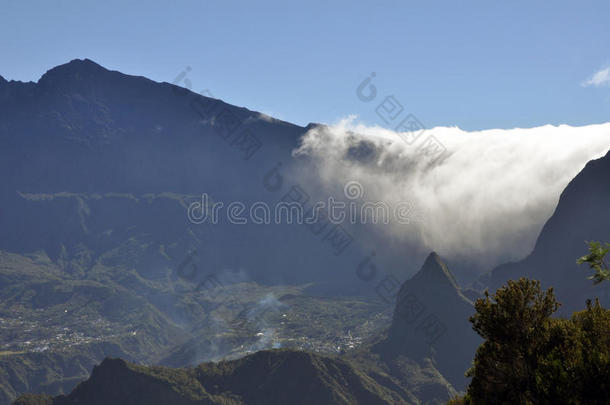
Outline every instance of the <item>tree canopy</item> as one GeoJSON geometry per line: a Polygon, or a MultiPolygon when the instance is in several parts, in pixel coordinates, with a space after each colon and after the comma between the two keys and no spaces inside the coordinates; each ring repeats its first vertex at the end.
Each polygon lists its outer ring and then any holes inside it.
{"type": "Polygon", "coordinates": [[[610,310],[604,309],[598,302],[587,301],[585,310],[574,313],[570,320],[550,317],[559,306],[552,289],[542,290],[539,281],[522,278],[517,281],[510,281],[491,295],[487,292],[484,297],[475,302],[476,313],[470,318],[474,330],[486,340],[477,349],[472,367],[466,374],[472,378],[465,397],[452,400],[451,404],[606,404],[610,395],[610,310]]]}

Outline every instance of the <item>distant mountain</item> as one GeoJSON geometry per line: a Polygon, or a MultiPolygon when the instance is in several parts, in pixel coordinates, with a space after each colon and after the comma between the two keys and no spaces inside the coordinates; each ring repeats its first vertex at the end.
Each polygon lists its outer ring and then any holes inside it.
{"type": "MultiPolygon", "coordinates": [[[[236,179],[241,169],[256,170],[261,175],[267,167],[258,167],[263,157],[286,158],[305,129],[249,110],[196,94],[171,84],[154,82],[143,77],[131,76],[106,69],[87,59],[72,62],[51,69],[36,83],[7,82],[0,84],[0,138],[3,148],[2,168],[7,183],[24,191],[54,192],[58,191],[136,193],[214,191],[221,185],[223,190],[236,179]],[[220,157],[231,158],[222,169],[215,165],[220,157]],[[246,161],[256,158],[259,164],[246,161]]],[[[240,188],[248,188],[248,183],[239,183],[240,188]]],[[[259,191],[260,185],[249,184],[259,191]]]]}
{"type": "MultiPolygon", "coordinates": [[[[235,328],[223,318],[256,305],[260,291],[289,285],[327,296],[365,296],[368,303],[356,302],[367,309],[375,294],[374,284],[362,282],[355,274],[355,265],[371,247],[359,245],[357,237],[338,241],[334,224],[300,225],[235,225],[222,216],[217,224],[191,222],[187,216],[189,206],[201,209],[202,193],[226,206],[234,200],[249,205],[258,201],[274,204],[293,195],[302,186],[294,175],[304,163],[291,155],[300,138],[312,126],[300,127],[175,86],[106,69],[90,60],[75,60],[47,71],[36,83],[0,80],[0,218],[0,321],[5,322],[0,330],[0,403],[6,403],[22,392],[65,393],[88,374],[91,366],[108,356],[149,363],[166,360],[176,366],[185,366],[234,351],[240,353],[251,347],[272,348],[271,340],[259,346],[256,327],[235,328]],[[180,349],[197,340],[196,353],[180,349]],[[237,299],[232,286],[243,286],[237,299]],[[206,336],[204,344],[197,337],[206,336]]],[[[290,333],[306,338],[305,315],[290,324],[290,333]]],[[[328,343],[347,330],[336,330],[329,336],[319,336],[313,347],[328,343]]],[[[380,267],[396,259],[379,247],[380,267]]],[[[391,303],[380,303],[378,311],[391,308],[391,303]]],[[[359,320],[367,311],[349,315],[359,320]]]]}
{"type": "Polygon", "coordinates": [[[315,226],[280,224],[234,224],[227,219],[227,206],[235,200],[248,208],[257,201],[271,205],[302,196],[303,204],[310,208],[316,191],[301,183],[296,173],[307,172],[307,161],[291,156],[301,136],[313,126],[301,127],[194,93],[178,86],[107,70],[89,59],[75,60],[49,70],[37,83],[0,80],[0,172],[4,175],[0,190],[0,249],[18,254],[44,250],[52,260],[64,262],[67,271],[84,278],[101,256],[134,240],[147,247],[146,251],[132,252],[131,263],[141,276],[151,279],[163,278],[186,258],[189,252],[196,251],[199,271],[216,272],[226,269],[242,270],[254,281],[271,284],[315,282],[329,292],[372,294],[372,288],[354,277],[353,264],[375,247],[381,265],[391,268],[402,260],[393,254],[383,254],[389,243],[367,246],[354,234],[344,234],[327,221],[315,226]],[[225,206],[218,222],[191,223],[187,217],[187,210],[193,203],[199,216],[203,192],[209,196],[208,203],[221,202],[225,206]]]}
{"type": "Polygon", "coordinates": [[[544,226],[530,255],[521,261],[502,265],[481,277],[475,285],[479,290],[488,287],[492,292],[509,280],[524,276],[540,280],[545,288],[554,287],[558,300],[563,304],[558,312],[568,317],[572,312],[584,308],[586,299],[599,298],[604,307],[610,307],[610,282],[594,286],[591,280],[586,279],[591,273],[587,266],[576,265],[576,259],[588,252],[585,241],[610,241],[610,217],[608,213],[610,205],[610,152],[605,157],[589,162],[585,167],[568,185],[561,195],[556,210],[544,226]]]}
{"type": "Polygon", "coordinates": [[[250,261],[249,270],[253,276],[263,279],[261,257],[255,257],[257,246],[252,227],[234,225],[229,233],[225,227],[207,224],[195,225],[188,222],[186,207],[206,193],[220,201],[251,201],[269,199],[262,183],[265,174],[277,161],[290,159],[290,152],[305,129],[209,98],[195,94],[176,86],[107,70],[86,58],[50,69],[37,83],[0,82],[0,170],[5,177],[0,187],[0,249],[21,253],[44,249],[54,261],[61,255],[72,258],[79,246],[90,251],[90,262],[82,264],[89,269],[99,255],[124,243],[129,238],[145,238],[156,245],[179,244],[179,251],[172,252],[171,261],[157,259],[154,267],[150,256],[137,268],[153,278],[155,267],[173,267],[183,260],[189,250],[203,248],[206,236],[233,253],[234,261],[223,260],[211,249],[205,253],[208,266],[243,267],[250,261]],[[163,199],[161,193],[170,193],[178,198],[163,199]]]}

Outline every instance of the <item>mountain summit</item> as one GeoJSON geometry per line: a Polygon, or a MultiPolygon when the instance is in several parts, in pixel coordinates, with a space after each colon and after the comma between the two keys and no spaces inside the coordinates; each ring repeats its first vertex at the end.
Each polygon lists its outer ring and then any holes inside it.
{"type": "Polygon", "coordinates": [[[431,288],[438,292],[442,290],[461,295],[461,290],[454,276],[448,268],[446,264],[436,252],[431,252],[426,259],[420,271],[413,276],[408,282],[403,285],[403,289],[408,285],[421,287],[426,289],[431,288]]]}
{"type": "Polygon", "coordinates": [[[109,73],[109,70],[89,59],[75,59],[65,64],[60,65],[49,70],[39,79],[38,84],[48,85],[49,84],[62,84],[71,81],[87,81],[98,78],[101,75],[109,73]]]}

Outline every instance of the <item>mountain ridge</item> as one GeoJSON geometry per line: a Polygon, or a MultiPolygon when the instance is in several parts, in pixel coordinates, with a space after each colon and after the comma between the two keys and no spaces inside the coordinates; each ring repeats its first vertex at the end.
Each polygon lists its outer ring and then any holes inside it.
{"type": "Polygon", "coordinates": [[[90,378],[76,387],[69,395],[51,399],[47,396],[24,396],[16,400],[14,404],[33,404],[34,399],[55,405],[67,405],[85,403],[92,405],[113,403],[130,404],[174,404],[178,405],[227,404],[308,404],[312,403],[329,404],[345,404],[380,405],[392,403],[397,404],[414,404],[414,401],[406,401],[392,391],[378,384],[345,361],[303,352],[295,352],[278,349],[256,353],[242,359],[225,362],[203,364],[194,369],[172,369],[157,366],[151,367],[138,366],[119,359],[106,359],[94,368],[90,378]]]}
{"type": "MultiPolygon", "coordinates": [[[[302,127],[266,117],[252,111],[197,94],[176,85],[108,70],[88,59],[77,59],[47,71],[37,82],[0,82],[0,168],[8,179],[0,185],[0,250],[22,255],[38,254],[47,265],[44,280],[0,268],[0,292],[10,303],[38,309],[49,304],[62,316],[79,306],[93,306],[92,315],[102,315],[114,321],[126,315],[138,328],[136,335],[129,324],[110,324],[126,335],[108,350],[102,344],[95,356],[147,355],[185,334],[194,340],[202,335],[195,325],[209,316],[216,301],[209,297],[218,290],[227,291],[226,286],[205,290],[204,277],[220,275],[224,269],[245,270],[242,280],[271,285],[312,283],[312,292],[321,285],[331,285],[328,295],[348,292],[371,298],[379,290],[359,279],[350,264],[360,262],[371,247],[357,240],[342,254],[322,235],[287,225],[267,227],[194,224],[187,216],[186,208],[199,203],[202,192],[220,201],[280,201],[300,189],[309,195],[291,173],[303,168],[291,153],[302,135],[317,124],[302,127]],[[256,137],[263,145],[252,154],[240,148],[245,133],[256,137]],[[193,279],[180,274],[181,262],[192,268],[193,279]],[[131,314],[126,314],[121,305],[129,303],[131,314]],[[21,283],[14,282],[25,275],[31,278],[21,283]]],[[[400,285],[390,326],[383,336],[352,357],[375,383],[374,388],[409,401],[417,397],[432,401],[447,399],[464,388],[467,381],[463,374],[479,341],[467,321],[478,292],[462,289],[441,257],[432,251],[414,276],[400,285]]],[[[606,164],[574,195],[587,197],[573,203],[553,224],[575,223],[571,217],[589,210],[603,212],[609,205],[606,183],[597,184],[609,170],[606,164]],[[603,196],[595,204],[586,205],[590,194],[603,196]]],[[[411,259],[407,248],[392,257],[377,245],[375,267],[396,269],[399,281],[419,263],[411,259]]],[[[540,261],[507,273],[499,272],[484,287],[500,285],[506,277],[537,274],[547,278],[547,283],[559,278],[553,274],[530,271],[549,264],[540,261]]],[[[561,250],[555,265],[572,262],[581,254],[549,242],[547,251],[561,250]]],[[[44,364],[48,368],[88,364],[59,356],[44,364]]],[[[593,232],[590,225],[577,238],[606,238],[608,226],[593,232]]],[[[4,359],[8,367],[30,357],[18,353],[4,359]]],[[[544,233],[564,233],[572,231],[564,226],[544,233]]],[[[310,356],[304,364],[317,364],[324,361],[310,356]]],[[[356,376],[356,386],[371,382],[356,376]]],[[[582,270],[570,275],[571,279],[585,276],[582,270]]],[[[26,372],[28,379],[37,372],[32,366],[26,372]]],[[[598,163],[586,165],[587,174],[598,163]]]]}

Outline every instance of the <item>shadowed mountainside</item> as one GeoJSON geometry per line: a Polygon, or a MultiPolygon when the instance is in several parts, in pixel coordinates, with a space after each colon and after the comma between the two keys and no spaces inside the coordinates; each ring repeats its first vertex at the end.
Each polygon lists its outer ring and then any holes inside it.
{"type": "Polygon", "coordinates": [[[402,285],[398,293],[390,327],[380,336],[374,339],[366,346],[348,355],[353,358],[366,369],[372,364],[376,365],[370,372],[375,374],[375,369],[383,371],[397,380],[401,385],[415,394],[417,398],[425,403],[446,402],[459,391],[464,390],[469,382],[463,374],[469,368],[480,339],[471,328],[468,319],[474,310],[472,301],[466,297],[447,266],[437,254],[432,251],[418,273],[402,285]]]}
{"type": "MultiPolygon", "coordinates": [[[[326,221],[315,231],[309,226],[283,223],[237,225],[227,219],[227,206],[235,200],[249,206],[258,201],[271,205],[296,198],[301,192],[303,202],[316,193],[295,176],[308,162],[292,156],[301,136],[312,126],[300,127],[169,84],[108,70],[88,59],[76,60],[49,70],[37,83],[0,80],[0,170],[5,177],[0,187],[0,250],[27,254],[42,249],[54,261],[79,262],[75,272],[83,278],[101,255],[135,239],[147,244],[152,251],[163,250],[165,255],[139,255],[132,265],[142,277],[156,279],[179,264],[190,251],[197,250],[203,266],[215,272],[223,268],[244,269],[251,280],[268,284],[315,282],[332,292],[370,294],[371,288],[362,285],[346,262],[359,259],[371,246],[358,246],[363,239],[353,235],[343,235],[326,221]],[[202,193],[209,195],[209,205],[216,201],[225,204],[217,224],[189,222],[186,209],[196,202],[196,215],[202,216],[202,193]]],[[[404,268],[404,258],[383,252],[389,243],[380,243],[379,258],[387,268],[404,268]]],[[[401,281],[415,268],[409,265],[401,281]]]]}
{"type": "Polygon", "coordinates": [[[589,162],[585,167],[568,185],[561,195],[555,212],[543,227],[532,253],[522,261],[501,265],[489,273],[482,276],[474,286],[479,289],[487,287],[493,292],[510,279],[516,280],[523,276],[541,281],[544,288],[554,287],[558,299],[562,304],[558,313],[568,315],[582,308],[586,300],[598,298],[603,307],[610,307],[610,283],[595,285],[585,277],[590,275],[589,267],[576,265],[576,260],[587,252],[585,241],[610,241],[610,218],[607,214],[610,206],[610,152],[605,157],[589,162]]]}
{"type": "Polygon", "coordinates": [[[464,389],[467,383],[464,373],[469,366],[480,340],[469,324],[468,319],[474,312],[473,302],[465,296],[447,266],[435,252],[429,255],[420,271],[413,277],[403,284],[397,296],[397,302],[392,321],[386,339],[375,346],[374,350],[390,359],[398,355],[402,355],[411,359],[418,359],[431,358],[439,372],[458,389],[464,389]]]}
{"type": "Polygon", "coordinates": [[[25,405],[40,403],[59,405],[79,404],[102,405],[118,403],[127,405],[186,404],[297,404],[401,404],[416,403],[404,399],[390,389],[380,385],[345,361],[302,352],[278,350],[260,352],[238,360],[215,363],[206,363],[191,369],[173,369],[161,367],[144,367],[131,364],[119,359],[107,359],[94,368],[90,378],[76,387],[70,394],[52,399],[47,396],[25,396],[17,400],[14,404],[25,405]]]}

